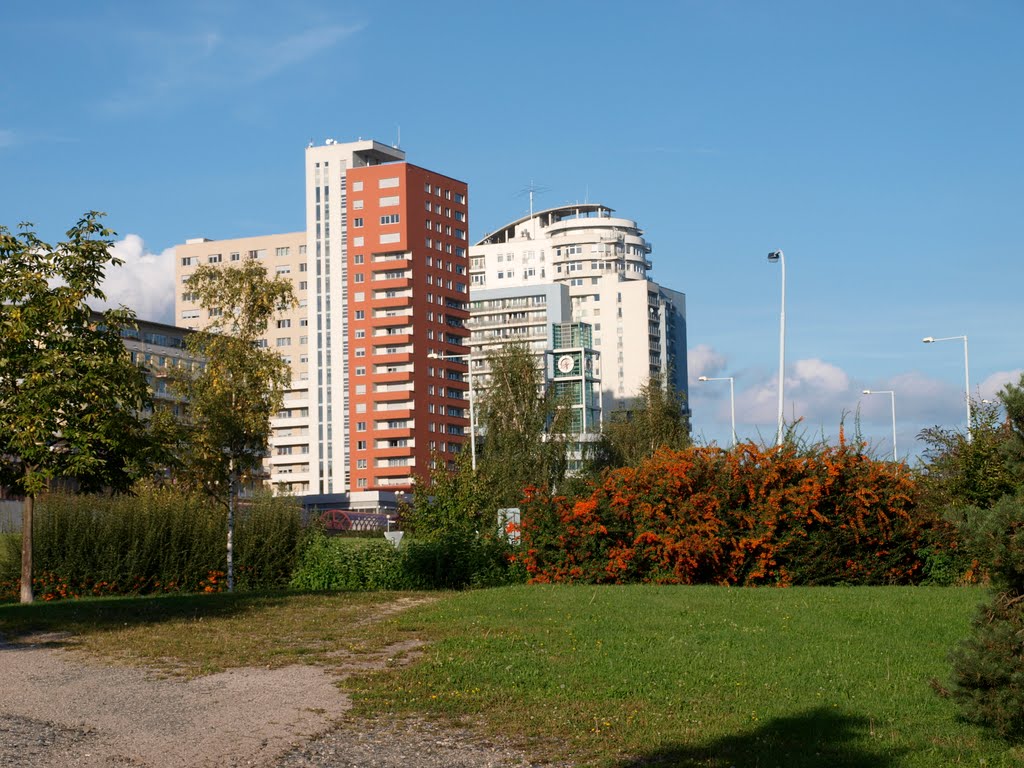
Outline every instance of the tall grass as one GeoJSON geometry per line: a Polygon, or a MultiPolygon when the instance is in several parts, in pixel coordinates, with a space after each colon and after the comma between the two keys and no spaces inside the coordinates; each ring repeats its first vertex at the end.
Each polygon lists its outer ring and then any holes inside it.
{"type": "MultiPolygon", "coordinates": [[[[38,499],[34,540],[34,571],[37,591],[42,598],[81,596],[87,594],[121,594],[160,591],[208,591],[220,588],[226,564],[226,510],[202,496],[185,494],[173,488],[145,488],[136,494],[113,497],[53,494],[38,499]]],[[[286,585],[296,560],[300,533],[299,505],[292,499],[265,497],[240,507],[236,529],[236,563],[239,588],[256,588],[286,585]]],[[[4,542],[6,554],[1,561],[5,570],[0,576],[8,584],[17,577],[19,536],[4,542]]]]}

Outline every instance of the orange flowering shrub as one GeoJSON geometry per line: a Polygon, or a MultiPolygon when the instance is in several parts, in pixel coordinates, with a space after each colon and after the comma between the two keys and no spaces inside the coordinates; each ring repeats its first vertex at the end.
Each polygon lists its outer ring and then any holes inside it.
{"type": "Polygon", "coordinates": [[[612,471],[593,487],[589,496],[572,501],[531,489],[523,506],[520,557],[532,581],[615,583],[638,582],[686,584],[879,584],[912,583],[921,579],[922,550],[939,521],[914,517],[915,483],[906,465],[880,461],[841,441],[838,446],[821,446],[810,452],[791,445],[763,449],[750,442],[728,450],[712,447],[695,447],[680,451],[662,450],[638,467],[612,471]]]}

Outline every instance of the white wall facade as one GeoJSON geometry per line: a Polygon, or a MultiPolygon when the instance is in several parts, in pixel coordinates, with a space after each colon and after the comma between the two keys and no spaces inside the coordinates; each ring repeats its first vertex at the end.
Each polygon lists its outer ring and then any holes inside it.
{"type": "MultiPolygon", "coordinates": [[[[686,395],[685,322],[685,298],[682,293],[663,288],[649,278],[651,246],[635,221],[615,216],[613,210],[600,204],[577,204],[544,210],[505,225],[470,248],[471,300],[481,291],[506,290],[541,284],[559,284],[569,287],[571,321],[592,324],[605,410],[627,406],[638,390],[651,376],[666,376],[673,387],[686,395]]],[[[471,343],[476,348],[483,344],[475,326],[471,343]]]]}

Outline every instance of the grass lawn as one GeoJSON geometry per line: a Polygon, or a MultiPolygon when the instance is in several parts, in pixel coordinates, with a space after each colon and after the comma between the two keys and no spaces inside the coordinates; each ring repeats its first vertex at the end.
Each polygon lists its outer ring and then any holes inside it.
{"type": "Polygon", "coordinates": [[[436,600],[437,595],[394,593],[268,594],[239,592],[207,595],[164,595],[143,597],[91,598],[44,603],[0,605],[0,632],[7,641],[17,641],[43,633],[50,644],[78,649],[122,663],[145,665],[183,676],[196,676],[244,666],[282,666],[298,663],[331,665],[342,654],[357,654],[379,650],[397,639],[395,621],[388,621],[389,609],[399,600],[420,602],[436,600]]]}
{"type": "Polygon", "coordinates": [[[976,605],[986,597],[981,590],[942,588],[862,588],[566,587],[533,586],[466,593],[399,617],[399,626],[437,639],[418,665],[357,682],[358,698],[364,711],[411,711],[450,716],[483,716],[491,729],[596,766],[817,766],[866,767],[1024,764],[1024,751],[1013,751],[976,728],[956,721],[953,704],[932,692],[928,679],[948,677],[947,652],[966,633],[976,605]]]}
{"type": "Polygon", "coordinates": [[[217,595],[91,600],[28,606],[0,605],[0,633],[15,640],[29,632],[55,630],[73,633],[73,643],[89,651],[194,674],[242,664],[331,663],[332,653],[375,649],[412,636],[432,641],[417,663],[348,681],[362,713],[468,718],[550,757],[571,757],[581,765],[633,768],[641,765],[878,768],[905,766],[1024,766],[1024,754],[957,720],[952,703],[933,694],[928,680],[948,677],[947,652],[966,633],[976,605],[986,597],[982,590],[945,588],[862,588],[562,587],[532,586],[426,596],[385,594],[217,595]],[[384,609],[398,598],[433,601],[393,615],[384,609]]]}

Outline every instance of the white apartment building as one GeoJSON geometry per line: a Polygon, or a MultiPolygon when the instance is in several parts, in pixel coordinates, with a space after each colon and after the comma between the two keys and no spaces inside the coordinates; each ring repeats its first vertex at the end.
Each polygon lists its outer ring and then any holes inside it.
{"type": "Polygon", "coordinates": [[[588,203],[562,206],[541,211],[506,224],[470,247],[471,309],[471,345],[473,358],[484,356],[496,336],[507,341],[532,341],[537,331],[512,318],[506,326],[498,329],[480,299],[495,292],[531,294],[538,284],[557,284],[568,287],[571,321],[592,325],[596,375],[600,378],[604,412],[626,405],[650,376],[666,376],[672,387],[687,394],[685,294],[664,288],[649,278],[651,246],[635,221],[615,216],[611,207],[588,203]]]}

